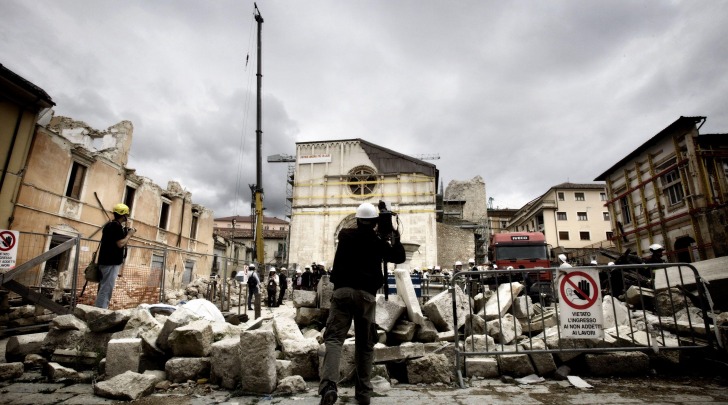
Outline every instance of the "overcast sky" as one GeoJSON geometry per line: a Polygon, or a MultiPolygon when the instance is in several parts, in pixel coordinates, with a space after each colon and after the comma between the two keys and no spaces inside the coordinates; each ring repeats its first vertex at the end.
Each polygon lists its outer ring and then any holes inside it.
{"type": "MultiPolygon", "coordinates": [[[[728,2],[724,1],[397,1],[264,1],[257,2],[263,17],[263,181],[268,215],[284,217],[286,164],[265,163],[266,155],[295,153],[295,142],[358,138],[407,154],[440,154],[436,163],[443,183],[481,176],[495,207],[517,208],[561,182],[589,182],[682,115],[708,116],[701,133],[728,133],[728,2]]],[[[191,192],[193,201],[214,210],[216,217],[250,214],[250,184],[255,183],[255,111],[256,29],[251,0],[198,1],[0,0],[0,63],[45,90],[56,103],[55,112],[103,130],[125,119],[133,123],[134,135],[129,166],[164,188],[173,179],[191,192]]]]}

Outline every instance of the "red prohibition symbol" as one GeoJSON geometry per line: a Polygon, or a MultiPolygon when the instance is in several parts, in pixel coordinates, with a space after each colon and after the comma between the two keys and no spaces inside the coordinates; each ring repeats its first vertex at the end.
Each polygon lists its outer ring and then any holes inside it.
{"type": "Polygon", "coordinates": [[[0,234],[0,251],[8,251],[12,249],[15,245],[16,241],[15,235],[11,232],[7,231],[2,231],[0,234]]]}
{"type": "Polygon", "coordinates": [[[597,284],[591,276],[584,272],[580,271],[574,271],[565,275],[560,284],[560,293],[567,305],[577,310],[582,310],[591,307],[596,301],[599,295],[597,284]],[[587,299],[585,304],[576,304],[568,299],[565,289],[567,283],[577,292],[587,299]],[[573,278],[578,276],[584,277],[588,282],[593,295],[587,294],[571,280],[573,278]]]}

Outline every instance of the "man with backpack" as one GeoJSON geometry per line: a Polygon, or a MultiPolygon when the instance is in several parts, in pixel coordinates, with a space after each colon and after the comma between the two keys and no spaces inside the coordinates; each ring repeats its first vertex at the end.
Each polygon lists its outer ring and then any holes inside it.
{"type": "Polygon", "coordinates": [[[259,288],[260,280],[257,274],[255,265],[250,263],[249,267],[248,282],[247,280],[248,290],[248,297],[247,304],[249,310],[253,310],[252,305],[252,300],[254,295],[256,296],[260,294],[259,288]]]}

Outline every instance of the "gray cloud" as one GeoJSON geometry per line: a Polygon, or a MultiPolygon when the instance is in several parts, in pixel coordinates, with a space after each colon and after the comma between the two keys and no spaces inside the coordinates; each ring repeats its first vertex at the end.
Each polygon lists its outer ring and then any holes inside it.
{"type": "MultiPolygon", "coordinates": [[[[437,165],[444,183],[482,175],[496,206],[516,208],[563,181],[588,182],[681,115],[707,115],[703,133],[728,132],[728,81],[723,73],[728,57],[728,4],[720,1],[691,2],[504,2],[464,1],[455,3],[437,0],[357,1],[266,2],[259,4],[263,17],[263,78],[264,184],[268,214],[284,216],[286,164],[265,163],[266,155],[294,152],[298,141],[359,138],[411,155],[438,153],[437,165]]],[[[0,54],[4,65],[47,91],[58,104],[55,111],[103,129],[127,118],[135,127],[130,165],[161,186],[174,179],[193,193],[193,200],[214,209],[216,216],[250,213],[250,184],[255,182],[255,30],[252,1],[178,1],[172,2],[63,0],[4,1],[0,15],[0,54]]]]}

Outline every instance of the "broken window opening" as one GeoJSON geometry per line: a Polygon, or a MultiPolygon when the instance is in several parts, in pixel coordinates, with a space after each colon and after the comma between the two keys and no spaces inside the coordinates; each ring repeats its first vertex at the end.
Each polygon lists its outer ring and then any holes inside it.
{"type": "Polygon", "coordinates": [[[168,222],[170,207],[170,203],[166,202],[167,201],[162,201],[161,212],[160,210],[159,228],[167,230],[168,228],[168,222]]]}
{"type": "Polygon", "coordinates": [[[65,196],[73,199],[80,200],[83,185],[87,168],[83,165],[75,161],[74,161],[72,166],[66,191],[65,196]]]}

